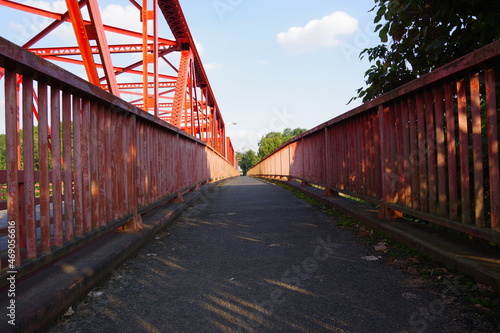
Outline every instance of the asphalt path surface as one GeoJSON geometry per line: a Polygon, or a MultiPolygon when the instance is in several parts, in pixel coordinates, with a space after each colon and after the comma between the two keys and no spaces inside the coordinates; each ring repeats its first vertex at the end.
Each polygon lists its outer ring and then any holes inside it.
{"type": "Polygon", "coordinates": [[[61,319],[49,332],[318,332],[469,332],[458,310],[415,282],[413,277],[385,262],[372,247],[367,246],[350,232],[339,228],[337,220],[297,198],[291,192],[263,181],[247,177],[237,177],[212,190],[205,197],[159,234],[134,257],[114,271],[111,278],[73,308],[77,312],[61,319]]]}

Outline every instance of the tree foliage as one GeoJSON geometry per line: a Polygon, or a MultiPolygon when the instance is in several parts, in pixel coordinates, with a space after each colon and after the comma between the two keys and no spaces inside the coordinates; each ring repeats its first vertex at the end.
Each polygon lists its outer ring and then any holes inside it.
{"type": "Polygon", "coordinates": [[[6,168],[6,135],[4,134],[0,134],[0,170],[5,170],[6,168]]]}
{"type": "MultiPolygon", "coordinates": [[[[38,126],[33,126],[33,140],[34,145],[33,147],[34,149],[33,153],[34,165],[35,170],[40,168],[39,163],[39,159],[38,136],[38,126]]],[[[6,170],[6,134],[0,134],[0,170],[6,170]]],[[[23,138],[23,129],[20,129],[19,133],[20,159],[20,163],[22,168],[24,169],[24,154],[23,147],[24,149],[23,138]]]]}
{"type": "Polygon", "coordinates": [[[282,132],[270,132],[263,136],[258,144],[259,149],[257,154],[251,149],[244,152],[236,152],[240,168],[242,169],[244,175],[246,175],[249,169],[255,165],[261,160],[287,141],[298,135],[299,135],[306,131],[306,129],[300,128],[293,129],[287,128],[282,132]]]}
{"type": "Polygon", "coordinates": [[[284,143],[296,136],[302,134],[307,130],[302,128],[298,128],[294,129],[287,128],[282,132],[271,132],[262,137],[258,144],[259,149],[258,154],[259,158],[261,159],[267,156],[284,143]]]}
{"type": "Polygon", "coordinates": [[[250,149],[244,152],[236,152],[236,155],[238,159],[239,165],[242,170],[244,175],[246,175],[249,169],[258,163],[259,159],[254,151],[250,149]]]}
{"type": "Polygon", "coordinates": [[[372,65],[365,73],[367,87],[358,89],[358,96],[353,99],[360,98],[365,102],[381,95],[395,88],[473,51],[500,38],[500,1],[486,0],[374,0],[376,4],[372,10],[376,10],[376,16],[374,20],[382,44],[361,51],[360,58],[367,56],[372,65]]]}

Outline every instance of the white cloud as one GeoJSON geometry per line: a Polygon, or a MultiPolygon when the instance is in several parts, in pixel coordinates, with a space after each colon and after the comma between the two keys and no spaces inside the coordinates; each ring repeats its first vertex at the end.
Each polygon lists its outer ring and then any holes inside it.
{"type": "Polygon", "coordinates": [[[54,12],[63,13],[67,11],[67,7],[65,1],[42,1],[32,0],[28,0],[23,2],[23,4],[38,8],[43,9],[54,12]]]}
{"type": "MultiPolygon", "coordinates": [[[[9,39],[20,46],[37,34],[54,20],[43,16],[33,15],[25,13],[20,13],[12,17],[4,18],[9,20],[9,39]]],[[[60,13],[67,11],[65,1],[39,1],[29,0],[22,3],[30,6],[43,9],[48,11],[60,13]]],[[[57,28],[55,32],[61,32],[67,25],[64,24],[57,28]]]]}
{"type": "Polygon", "coordinates": [[[358,30],[358,21],[354,18],[345,12],[337,11],[328,16],[323,17],[322,19],[309,21],[304,27],[292,27],[286,32],[280,32],[277,36],[277,42],[289,52],[300,53],[326,47],[332,47],[340,44],[339,35],[352,35],[358,30]]]}
{"type": "Polygon", "coordinates": [[[202,44],[200,44],[195,38],[194,40],[195,46],[197,51],[200,56],[204,54],[205,50],[202,44]]]}
{"type": "Polygon", "coordinates": [[[262,136],[262,133],[252,130],[235,130],[233,126],[225,128],[227,129],[227,134],[231,139],[231,141],[236,151],[245,151],[251,149],[257,152],[258,148],[258,143],[262,136]]]}

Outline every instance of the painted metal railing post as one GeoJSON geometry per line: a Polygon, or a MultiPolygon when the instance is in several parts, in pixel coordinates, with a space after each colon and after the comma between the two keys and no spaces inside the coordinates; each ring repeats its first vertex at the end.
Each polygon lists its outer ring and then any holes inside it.
{"type": "Polygon", "coordinates": [[[53,239],[54,247],[63,246],[63,232],[62,209],[62,184],[61,161],[61,149],[60,126],[60,116],[61,110],[60,89],[56,84],[51,87],[50,99],[51,103],[50,106],[51,114],[50,118],[51,130],[52,162],[52,188],[53,202],[52,206],[53,214],[53,232],[54,234],[53,239]]]}
{"type": "Polygon", "coordinates": [[[48,87],[46,83],[38,82],[38,112],[39,116],[38,120],[39,150],[40,180],[40,221],[41,243],[41,250],[42,254],[50,252],[50,244],[51,240],[50,229],[50,192],[49,169],[49,147],[48,114],[48,87]]]}
{"type": "Polygon", "coordinates": [[[394,175],[391,173],[395,170],[391,162],[390,164],[391,154],[391,144],[390,140],[392,140],[389,136],[391,120],[390,113],[392,110],[388,107],[384,107],[384,105],[380,105],[378,106],[380,149],[380,168],[381,172],[380,176],[381,186],[381,201],[378,212],[379,218],[386,219],[393,219],[399,217],[401,214],[388,207],[387,203],[393,203],[394,197],[394,188],[393,184],[394,180],[394,175]]]}
{"type": "Polygon", "coordinates": [[[468,144],[468,132],[467,105],[467,101],[465,79],[461,78],[456,82],[457,88],[458,118],[458,127],[459,133],[458,137],[460,143],[459,150],[461,189],[461,212],[462,214],[461,219],[463,224],[471,224],[471,209],[470,205],[471,201],[470,190],[470,178],[468,154],[469,145],[468,144]]]}
{"type": "MultiPolygon", "coordinates": [[[[448,197],[449,217],[454,220],[458,220],[458,211],[459,205],[458,194],[459,196],[457,181],[457,148],[455,144],[447,144],[447,157],[448,167],[447,171],[448,179],[448,197]]],[[[447,132],[446,133],[446,139],[448,143],[455,142],[456,140],[456,131],[453,95],[454,94],[451,81],[444,84],[445,98],[445,107],[446,111],[445,115],[447,132]]]]}
{"type": "Polygon", "coordinates": [[[324,196],[330,197],[333,196],[338,196],[339,194],[338,192],[331,189],[333,184],[332,175],[333,169],[331,153],[331,144],[329,138],[329,131],[328,127],[325,127],[324,132],[324,147],[325,145],[324,154],[325,161],[324,165],[325,185],[324,196]]]}
{"type": "Polygon", "coordinates": [[[4,75],[5,91],[6,135],[6,160],[7,182],[7,209],[8,223],[14,226],[16,240],[14,245],[15,249],[15,265],[19,266],[21,261],[20,240],[20,236],[19,203],[18,160],[19,158],[18,153],[19,141],[18,116],[16,72],[10,68],[5,68],[5,77],[4,75]]]}
{"type": "Polygon", "coordinates": [[[26,239],[27,248],[26,249],[27,259],[31,259],[36,258],[37,254],[36,235],[36,230],[34,192],[34,148],[33,125],[33,78],[29,75],[23,75],[22,82],[23,93],[22,102],[23,142],[23,159],[24,204],[24,208],[26,239]]]}
{"type": "Polygon", "coordinates": [[[84,233],[84,222],[83,201],[83,179],[82,144],[82,101],[80,96],[73,96],[73,129],[74,133],[73,137],[74,147],[73,145],[74,153],[74,171],[75,175],[74,184],[74,191],[75,227],[74,229],[76,238],[81,237],[84,233]]]}
{"type": "Polygon", "coordinates": [[[130,115],[127,120],[127,136],[128,146],[126,163],[127,165],[127,196],[129,209],[132,214],[132,218],[125,226],[125,230],[132,230],[136,231],[142,229],[144,226],[142,219],[138,211],[138,203],[137,190],[139,187],[138,168],[137,149],[137,136],[136,115],[130,115]]]}
{"type": "Polygon", "coordinates": [[[488,159],[489,173],[490,195],[490,209],[491,227],[493,231],[500,232],[500,183],[499,166],[500,162],[499,151],[499,139],[497,135],[498,131],[498,118],[496,100],[496,92],[495,67],[491,64],[486,67],[485,72],[486,100],[487,135],[488,141],[488,159]]]}
{"type": "Polygon", "coordinates": [[[69,91],[65,90],[63,93],[62,118],[63,132],[63,169],[64,191],[64,212],[65,228],[64,241],[74,241],[73,204],[73,181],[72,158],[72,140],[71,136],[72,132],[71,117],[71,95],[69,91]]]}
{"type": "Polygon", "coordinates": [[[480,83],[479,72],[474,72],[469,74],[470,88],[470,103],[472,123],[471,122],[472,127],[471,132],[472,132],[473,170],[474,170],[473,175],[474,181],[473,185],[474,191],[474,197],[475,201],[473,214],[476,227],[484,227],[485,225],[484,199],[485,195],[484,186],[484,181],[482,137],[481,110],[480,83]]]}
{"type": "Polygon", "coordinates": [[[91,103],[90,122],[90,137],[89,135],[90,143],[90,179],[91,203],[91,209],[90,213],[91,217],[91,224],[92,230],[97,230],[99,227],[99,209],[100,205],[99,198],[99,170],[98,163],[99,165],[98,148],[97,119],[98,107],[97,103],[93,102],[91,103]]]}
{"type": "Polygon", "coordinates": [[[379,149],[380,155],[379,159],[380,163],[380,172],[381,196],[381,201],[378,212],[378,216],[385,219],[388,217],[387,210],[386,201],[388,194],[387,182],[386,175],[386,165],[385,132],[385,125],[384,108],[383,104],[378,106],[379,130],[379,149]]]}
{"type": "Polygon", "coordinates": [[[83,233],[86,234],[91,232],[91,219],[89,213],[91,210],[91,196],[90,173],[90,158],[89,145],[90,111],[90,103],[87,99],[82,99],[81,120],[81,143],[81,171],[82,175],[81,179],[82,183],[82,205],[83,227],[83,233]]]}

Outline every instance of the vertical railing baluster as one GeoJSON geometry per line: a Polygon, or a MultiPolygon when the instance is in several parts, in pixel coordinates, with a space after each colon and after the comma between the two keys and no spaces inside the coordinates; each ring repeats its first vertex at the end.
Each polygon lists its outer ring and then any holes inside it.
{"type": "Polygon", "coordinates": [[[425,112],[426,134],[427,161],[428,183],[428,201],[429,213],[435,215],[437,210],[437,190],[436,186],[437,182],[436,168],[437,164],[436,151],[436,140],[434,112],[434,102],[433,89],[427,88],[425,91],[425,112]]]}
{"type": "Polygon", "coordinates": [[[38,82],[38,128],[39,158],[40,180],[40,226],[41,248],[42,254],[50,253],[51,248],[50,194],[49,165],[49,142],[48,119],[48,87],[46,82],[38,82]]]}
{"type": "Polygon", "coordinates": [[[394,131],[396,151],[395,158],[397,174],[397,179],[396,177],[393,179],[397,180],[397,186],[395,189],[395,193],[397,193],[397,203],[403,206],[405,205],[405,196],[404,192],[405,182],[404,170],[403,135],[402,121],[403,116],[402,111],[401,99],[394,100],[394,115],[395,119],[394,123],[395,129],[394,131]]]}
{"type": "Polygon", "coordinates": [[[461,203],[462,221],[465,225],[471,223],[470,177],[469,172],[469,156],[468,152],[469,146],[469,134],[467,114],[467,103],[465,79],[460,79],[457,81],[458,111],[459,149],[460,168],[461,188],[461,203]]]}
{"type": "Polygon", "coordinates": [[[427,162],[426,131],[424,102],[423,91],[419,91],[416,95],[417,132],[417,136],[418,148],[417,146],[418,154],[419,180],[419,205],[420,210],[424,212],[428,212],[429,208],[428,199],[428,181],[427,162]]]}
{"type": "Polygon", "coordinates": [[[21,241],[20,236],[21,222],[19,214],[19,187],[18,176],[19,154],[19,136],[17,86],[17,76],[16,71],[8,67],[4,67],[5,71],[4,80],[5,93],[6,145],[6,160],[7,182],[7,211],[8,223],[15,228],[15,265],[18,266],[21,264],[21,241]]]}
{"type": "Polygon", "coordinates": [[[409,133],[410,155],[409,159],[411,176],[411,207],[414,209],[418,209],[420,206],[420,177],[418,141],[418,131],[416,101],[414,94],[407,97],[408,99],[409,125],[409,133]]]}
{"type": "Polygon", "coordinates": [[[401,129],[402,159],[403,163],[402,167],[403,177],[403,189],[402,194],[404,198],[403,202],[404,206],[408,207],[412,207],[411,192],[411,171],[410,138],[409,131],[410,127],[409,120],[408,97],[407,99],[406,96],[401,99],[401,129]]]}
{"type": "Polygon", "coordinates": [[[64,165],[63,163],[64,185],[64,210],[65,232],[64,241],[70,241],[74,240],[74,227],[73,204],[73,168],[72,164],[73,160],[72,155],[72,132],[73,132],[71,120],[72,108],[71,110],[72,104],[71,95],[68,91],[63,91],[63,103],[62,107],[63,129],[63,157],[64,165]]]}
{"type": "Polygon", "coordinates": [[[92,210],[91,187],[90,162],[90,146],[89,142],[90,126],[90,101],[85,98],[82,99],[81,124],[81,142],[82,188],[83,192],[82,199],[83,225],[84,233],[86,234],[92,232],[92,222],[90,213],[92,210]]]}
{"type": "Polygon", "coordinates": [[[482,132],[481,109],[481,99],[480,92],[479,73],[476,71],[469,74],[470,88],[471,102],[470,102],[472,126],[471,130],[472,136],[472,149],[474,193],[474,222],[477,227],[485,227],[484,201],[485,191],[484,191],[483,156],[482,132]]]}
{"type": "Polygon", "coordinates": [[[486,108],[488,152],[490,196],[490,207],[491,229],[494,231],[500,232],[500,189],[499,160],[500,160],[499,153],[498,120],[497,99],[497,91],[495,75],[495,67],[490,64],[485,67],[486,104],[486,108]]]}
{"type": "Polygon", "coordinates": [[[387,218],[388,216],[387,207],[386,203],[390,200],[390,186],[388,177],[390,173],[390,166],[388,162],[387,156],[388,152],[387,135],[387,114],[389,109],[382,104],[378,106],[379,131],[380,149],[380,166],[381,194],[381,202],[379,207],[378,216],[381,218],[387,218]]]}
{"type": "Polygon", "coordinates": [[[82,110],[81,97],[74,95],[73,98],[73,132],[74,130],[73,138],[74,146],[73,144],[74,153],[74,190],[75,224],[75,237],[83,237],[84,229],[83,193],[83,176],[82,153],[82,110]]]}
{"type": "Polygon", "coordinates": [[[98,143],[97,120],[97,114],[99,106],[96,102],[90,102],[90,125],[89,132],[90,130],[89,141],[90,179],[91,210],[88,212],[91,217],[91,230],[95,230],[99,228],[99,218],[100,220],[99,212],[100,208],[99,195],[99,158],[98,143]]]}
{"type": "Polygon", "coordinates": [[[444,111],[443,113],[443,100],[442,85],[436,85],[434,88],[434,98],[435,104],[434,113],[436,133],[437,173],[437,187],[438,205],[439,209],[438,214],[442,217],[447,217],[447,193],[446,189],[447,187],[446,183],[447,179],[446,169],[445,140],[444,111]]]}
{"type": "Polygon", "coordinates": [[[444,87],[445,89],[446,128],[447,150],[447,163],[448,185],[448,195],[449,217],[454,220],[458,220],[459,200],[458,202],[459,188],[457,182],[458,173],[457,160],[457,151],[456,147],[457,143],[456,128],[456,121],[454,101],[454,92],[451,82],[447,82],[444,87]]]}
{"type": "Polygon", "coordinates": [[[53,226],[53,242],[55,247],[62,246],[64,241],[63,236],[62,203],[62,184],[61,161],[61,137],[60,133],[61,109],[61,92],[59,87],[55,86],[51,86],[51,125],[52,169],[52,184],[53,188],[52,192],[53,200],[52,208],[53,216],[52,222],[53,226]]]}
{"type": "Polygon", "coordinates": [[[33,79],[29,74],[24,74],[22,78],[22,103],[23,115],[22,119],[23,135],[23,163],[24,185],[24,199],[23,206],[25,221],[26,243],[26,259],[32,259],[37,257],[36,221],[35,211],[34,176],[34,147],[33,124],[33,79]]]}
{"type": "Polygon", "coordinates": [[[99,105],[97,111],[96,118],[97,116],[97,153],[97,162],[98,174],[97,178],[98,186],[98,199],[99,203],[98,212],[99,219],[96,224],[100,227],[103,227],[107,225],[106,208],[106,161],[105,150],[106,145],[105,122],[105,117],[108,112],[103,105],[99,105]]]}
{"type": "Polygon", "coordinates": [[[107,225],[113,221],[113,187],[112,170],[113,166],[112,153],[112,129],[111,122],[113,110],[107,110],[104,114],[104,147],[105,145],[104,154],[104,163],[105,171],[104,175],[105,179],[105,192],[106,196],[105,198],[106,202],[105,206],[106,211],[106,215],[105,219],[107,225]]]}

